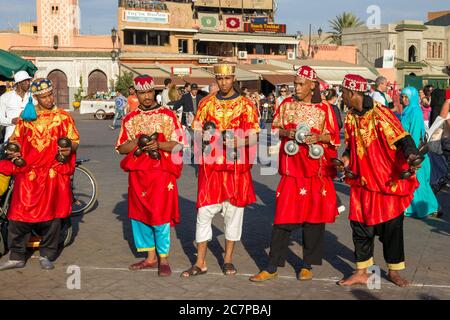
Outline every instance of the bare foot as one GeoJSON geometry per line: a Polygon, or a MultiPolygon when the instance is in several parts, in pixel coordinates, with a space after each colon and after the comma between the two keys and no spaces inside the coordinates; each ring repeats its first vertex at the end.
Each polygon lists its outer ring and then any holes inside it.
{"type": "Polygon", "coordinates": [[[359,269],[351,276],[338,282],[339,286],[350,286],[359,284],[362,285],[367,285],[368,279],[369,279],[369,275],[366,270],[365,268],[362,273],[359,269]]]}
{"type": "Polygon", "coordinates": [[[398,272],[398,271],[389,270],[388,275],[388,279],[395,284],[400,287],[405,287],[409,285],[409,283],[406,279],[402,278],[398,272]]]}

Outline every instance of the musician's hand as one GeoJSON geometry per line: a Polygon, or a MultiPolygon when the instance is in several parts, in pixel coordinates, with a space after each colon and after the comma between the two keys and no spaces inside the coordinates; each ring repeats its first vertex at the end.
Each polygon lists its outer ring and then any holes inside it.
{"type": "Polygon", "coordinates": [[[10,160],[15,158],[19,158],[21,157],[21,153],[19,152],[12,152],[6,151],[7,155],[7,159],[11,159],[10,160]]]}
{"type": "Polygon", "coordinates": [[[69,147],[64,148],[58,147],[58,153],[65,157],[71,156],[69,155],[72,153],[72,149],[73,148],[69,147]]]}
{"type": "Polygon", "coordinates": [[[320,142],[320,136],[321,135],[312,133],[312,134],[307,135],[304,140],[304,143],[308,144],[306,145],[317,144],[315,143],[320,142]]]}
{"type": "Polygon", "coordinates": [[[203,141],[205,141],[210,142],[212,137],[212,135],[210,131],[204,131],[203,134],[203,141]]]}
{"type": "Polygon", "coordinates": [[[419,156],[415,154],[410,154],[407,160],[410,167],[410,170],[414,172],[421,168],[421,163],[414,165],[413,162],[419,158],[420,158],[419,156]]]}
{"type": "Polygon", "coordinates": [[[346,156],[342,156],[340,159],[344,164],[344,168],[349,166],[350,159],[346,156]]]}
{"type": "Polygon", "coordinates": [[[235,138],[233,139],[228,138],[223,140],[223,144],[228,148],[236,148],[237,146],[237,140],[235,138]]]}
{"type": "Polygon", "coordinates": [[[289,139],[291,140],[295,139],[296,130],[295,129],[292,129],[288,130],[284,130],[284,136],[289,139]]]}
{"type": "Polygon", "coordinates": [[[158,150],[160,146],[159,147],[159,142],[155,140],[153,140],[149,142],[146,146],[141,149],[144,151],[151,151],[158,150]]]}

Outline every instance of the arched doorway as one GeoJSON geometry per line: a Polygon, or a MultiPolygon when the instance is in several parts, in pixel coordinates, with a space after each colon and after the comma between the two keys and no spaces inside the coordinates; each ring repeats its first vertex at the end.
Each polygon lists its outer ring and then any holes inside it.
{"type": "Polygon", "coordinates": [[[88,94],[91,95],[96,93],[97,92],[107,92],[108,88],[107,77],[105,73],[99,70],[94,70],[89,74],[88,83],[88,94]]]}
{"type": "Polygon", "coordinates": [[[55,103],[59,108],[63,108],[68,109],[69,107],[69,91],[67,77],[65,73],[60,70],[52,70],[48,75],[48,79],[51,80],[54,90],[55,103]]]}

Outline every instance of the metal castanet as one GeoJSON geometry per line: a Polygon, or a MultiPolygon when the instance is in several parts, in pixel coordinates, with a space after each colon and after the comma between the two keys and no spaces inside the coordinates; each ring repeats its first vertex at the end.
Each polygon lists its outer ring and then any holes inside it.
{"type": "MultiPolygon", "coordinates": [[[[307,137],[311,135],[311,131],[310,127],[304,124],[299,124],[296,129],[294,140],[289,141],[285,144],[284,149],[285,153],[290,156],[296,155],[299,151],[299,145],[305,143],[307,137]]],[[[321,158],[324,154],[324,149],[321,145],[317,144],[309,144],[309,157],[316,160],[321,158]]]]}
{"type": "MultiPolygon", "coordinates": [[[[63,137],[58,139],[57,143],[60,148],[71,148],[72,146],[72,142],[69,138],[65,137],[63,137]]],[[[68,161],[68,157],[63,156],[63,155],[58,152],[58,153],[55,157],[55,159],[59,162],[63,164],[67,162],[68,161]]]]}
{"type": "MultiPolygon", "coordinates": [[[[20,147],[18,144],[11,142],[9,143],[8,143],[6,147],[7,153],[16,153],[20,152],[20,147]]],[[[16,165],[18,167],[22,167],[26,166],[26,161],[21,157],[16,157],[12,159],[11,159],[15,166],[16,165]]]]}
{"type": "Polygon", "coordinates": [[[347,167],[346,168],[344,162],[337,158],[333,158],[332,160],[331,158],[332,163],[338,168],[343,168],[346,176],[347,177],[350,179],[355,179],[357,178],[357,174],[353,172],[347,167]]]}
{"type": "MultiPolygon", "coordinates": [[[[236,147],[226,147],[226,158],[233,161],[237,159],[240,156],[236,147]]],[[[224,130],[222,133],[222,137],[224,142],[229,141],[234,141],[235,137],[234,132],[231,130],[224,130]]]]}
{"type": "MultiPolygon", "coordinates": [[[[211,142],[210,138],[208,139],[202,139],[202,150],[205,155],[209,155],[211,152],[212,151],[211,142]]],[[[208,133],[212,136],[217,127],[215,123],[211,121],[209,121],[204,123],[203,130],[205,132],[210,132],[208,133]]]]}
{"type": "Polygon", "coordinates": [[[150,136],[145,134],[140,135],[137,142],[138,146],[134,153],[135,156],[138,157],[145,153],[151,157],[153,159],[158,160],[162,159],[160,153],[156,150],[146,151],[144,152],[143,148],[153,141],[157,141],[158,135],[157,131],[151,135],[150,136]]]}
{"type": "Polygon", "coordinates": [[[412,166],[417,166],[421,164],[424,160],[425,159],[424,157],[419,155],[419,157],[411,161],[408,161],[410,168],[409,169],[404,171],[400,174],[400,178],[403,179],[409,179],[415,172],[411,167],[412,166]]]}

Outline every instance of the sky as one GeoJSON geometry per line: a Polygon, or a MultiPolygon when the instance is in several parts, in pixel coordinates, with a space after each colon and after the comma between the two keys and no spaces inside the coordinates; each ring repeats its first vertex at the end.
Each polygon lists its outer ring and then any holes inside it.
{"type": "MultiPolygon", "coordinates": [[[[413,20],[426,20],[428,11],[450,10],[450,0],[305,0],[277,0],[278,8],[276,15],[276,23],[286,24],[288,34],[295,34],[298,30],[307,35],[309,28],[309,24],[312,24],[312,32],[316,33],[320,26],[325,32],[330,30],[328,21],[345,11],[355,13],[363,22],[368,19],[369,15],[366,11],[369,6],[376,5],[380,8],[382,24],[395,22],[406,19],[413,20]]],[[[113,26],[117,26],[117,0],[80,0],[81,16],[81,34],[109,34],[113,26]]],[[[0,29],[18,29],[18,23],[22,21],[36,21],[35,0],[23,0],[19,1],[5,0],[0,0],[0,29]]]]}

